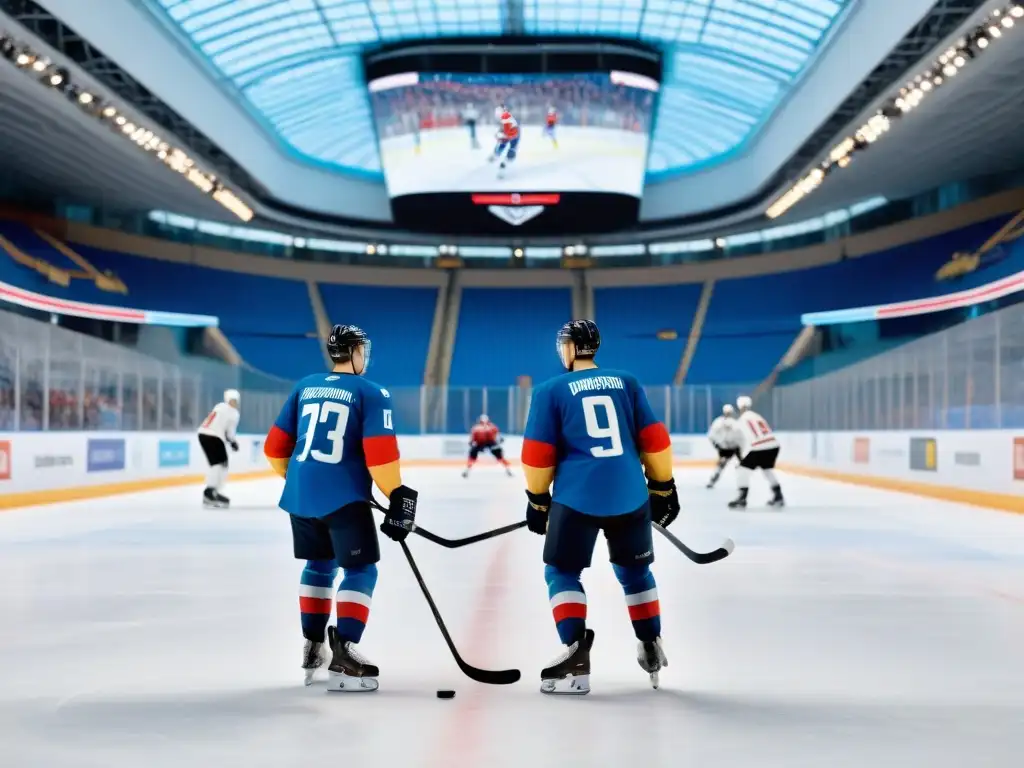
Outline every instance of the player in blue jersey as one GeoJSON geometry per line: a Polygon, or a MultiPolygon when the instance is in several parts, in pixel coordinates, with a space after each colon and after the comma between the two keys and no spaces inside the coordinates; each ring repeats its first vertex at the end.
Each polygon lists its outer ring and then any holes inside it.
{"type": "Polygon", "coordinates": [[[351,692],[377,690],[379,670],[355,650],[367,623],[380,555],[376,529],[370,505],[372,482],[390,499],[389,509],[380,530],[392,540],[404,541],[414,525],[418,493],[402,484],[389,392],[362,377],[370,361],[370,340],[360,328],[349,325],[334,325],[327,346],[334,370],[305,377],[293,388],[265,442],[265,453],[274,469],[286,480],[279,506],[290,514],[295,558],[307,561],[300,580],[300,614],[305,643],[303,663],[308,686],[316,669],[324,664],[325,629],[332,654],[329,670],[329,690],[351,692]],[[329,626],[332,602],[336,602],[337,626],[329,626]],[[339,567],[344,575],[335,597],[334,584],[339,567]]]}
{"type": "Polygon", "coordinates": [[[624,371],[598,369],[593,359],[600,345],[600,334],[594,322],[582,320],[568,323],[557,334],[557,349],[567,373],[543,383],[533,393],[521,456],[527,483],[527,521],[530,531],[546,536],[544,549],[545,575],[557,631],[567,650],[541,672],[542,693],[581,694],[589,693],[590,651],[595,633],[586,627],[586,596],[580,579],[582,570],[589,567],[598,534],[602,530],[608,543],[609,557],[623,590],[638,644],[638,662],[658,687],[658,672],[667,662],[660,636],[660,610],[654,577],[649,567],[653,560],[652,520],[668,527],[681,510],[672,474],[671,443],[665,426],[656,418],[636,377],[624,371]]]}

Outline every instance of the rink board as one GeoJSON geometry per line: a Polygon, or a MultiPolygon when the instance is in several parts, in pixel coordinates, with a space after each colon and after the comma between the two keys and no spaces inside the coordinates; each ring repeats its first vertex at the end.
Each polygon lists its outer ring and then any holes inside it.
{"type": "MultiPolygon", "coordinates": [[[[830,433],[781,433],[780,468],[795,473],[1017,512],[1024,512],[1024,431],[966,431],[830,433]]],[[[134,432],[53,432],[49,433],[0,433],[0,509],[201,482],[207,464],[194,434],[134,432]]],[[[465,461],[468,439],[462,435],[403,436],[399,441],[403,462],[409,465],[458,465],[465,461]]],[[[229,454],[231,478],[266,477],[272,474],[263,455],[263,435],[239,435],[240,451],[229,454]]],[[[710,465],[717,455],[703,435],[674,435],[673,452],[677,465],[710,465]]],[[[515,462],[520,453],[522,438],[509,435],[504,444],[506,455],[515,462]]],[[[486,455],[480,460],[485,464],[492,460],[486,455]]]]}

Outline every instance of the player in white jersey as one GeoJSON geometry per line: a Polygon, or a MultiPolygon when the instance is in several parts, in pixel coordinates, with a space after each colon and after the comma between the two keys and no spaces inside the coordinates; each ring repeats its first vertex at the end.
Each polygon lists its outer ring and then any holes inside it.
{"type": "Polygon", "coordinates": [[[727,464],[733,457],[738,456],[739,438],[734,409],[731,404],[725,404],[723,408],[722,415],[714,419],[708,432],[708,437],[718,453],[718,461],[713,475],[707,484],[707,488],[713,488],[727,464]]]}
{"type": "Polygon", "coordinates": [[[752,400],[747,396],[741,396],[736,400],[740,414],[736,422],[738,428],[740,465],[737,471],[737,481],[739,493],[736,499],[729,503],[729,508],[746,508],[751,472],[755,469],[761,469],[769,483],[773,493],[769,506],[784,506],[784,501],[780,485],[775,475],[774,470],[780,448],[779,443],[767,421],[759,414],[752,410],[752,400]]]}
{"type": "Polygon", "coordinates": [[[219,492],[226,481],[228,472],[228,458],[226,446],[230,445],[233,451],[239,451],[236,436],[240,415],[239,410],[240,394],[237,390],[229,389],[224,392],[224,402],[218,403],[200,425],[197,438],[210,466],[207,474],[206,487],[203,493],[203,506],[225,508],[230,504],[230,500],[219,492]]]}

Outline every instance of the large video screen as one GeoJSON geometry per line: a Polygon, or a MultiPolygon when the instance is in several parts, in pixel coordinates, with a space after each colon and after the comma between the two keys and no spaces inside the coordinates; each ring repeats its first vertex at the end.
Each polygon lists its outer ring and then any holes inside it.
{"type": "Polygon", "coordinates": [[[624,72],[607,72],[598,74],[508,75],[402,73],[371,81],[369,87],[386,183],[390,197],[434,193],[522,192],[607,193],[639,198],[642,194],[651,123],[659,84],[648,77],[624,72]]]}

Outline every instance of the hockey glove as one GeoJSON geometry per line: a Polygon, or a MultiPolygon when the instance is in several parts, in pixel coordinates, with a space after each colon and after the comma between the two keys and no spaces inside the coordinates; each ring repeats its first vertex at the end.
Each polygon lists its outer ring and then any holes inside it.
{"type": "Polygon", "coordinates": [[[418,499],[418,492],[406,486],[402,485],[392,491],[389,498],[389,508],[380,529],[383,534],[395,541],[403,541],[414,528],[416,511],[418,499]]]}
{"type": "Polygon", "coordinates": [[[233,440],[229,442],[233,451],[233,452],[237,452],[239,450],[239,446],[237,440],[233,440]]]}
{"type": "Polygon", "coordinates": [[[546,535],[548,519],[548,513],[552,498],[549,492],[538,494],[527,491],[527,495],[529,500],[526,512],[526,516],[527,526],[530,531],[540,535],[546,535]]]}
{"type": "Polygon", "coordinates": [[[681,509],[674,478],[667,481],[658,481],[648,478],[648,485],[652,517],[652,521],[666,529],[677,517],[681,509]]]}

